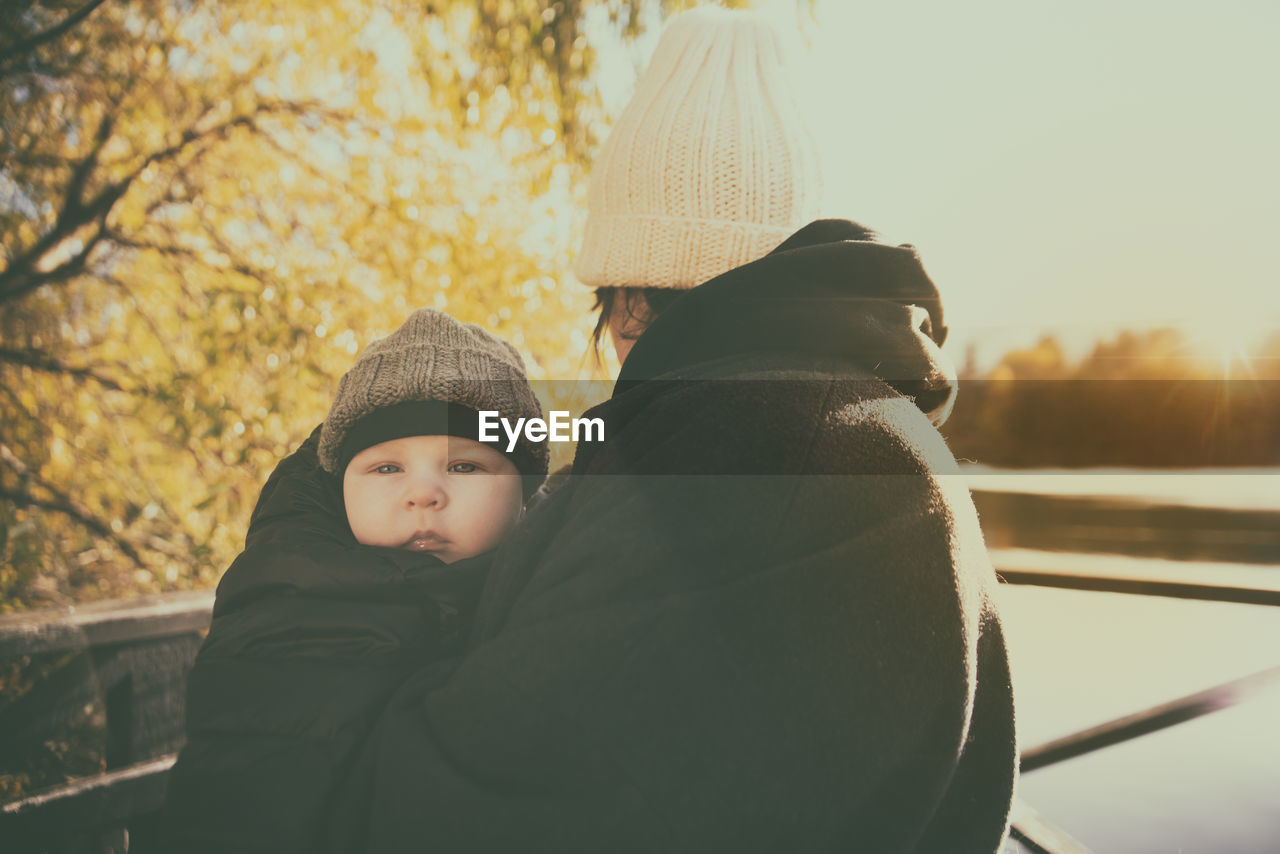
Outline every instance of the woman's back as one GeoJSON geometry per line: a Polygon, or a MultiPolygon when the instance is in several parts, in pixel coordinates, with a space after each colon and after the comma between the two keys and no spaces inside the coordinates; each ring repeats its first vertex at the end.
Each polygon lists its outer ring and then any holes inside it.
{"type": "MultiPolygon", "coordinates": [[[[482,600],[475,644],[444,685],[419,685],[389,707],[368,772],[371,851],[412,850],[424,837],[453,852],[537,847],[560,851],[994,851],[1004,832],[1015,765],[1011,696],[1002,634],[986,595],[995,581],[966,491],[949,488],[955,462],[922,411],[856,359],[830,356],[831,342],[808,338],[787,349],[759,348],[750,341],[706,361],[676,365],[660,376],[620,384],[614,398],[590,414],[605,418],[607,442],[580,448],[570,481],[527,518],[523,530],[501,553],[482,600]]],[[[882,349],[924,347],[915,328],[887,330],[882,349]]],[[[810,310],[855,312],[874,303],[809,301],[810,310]]],[[[644,346],[663,350],[662,335],[645,335],[644,346]]]]}

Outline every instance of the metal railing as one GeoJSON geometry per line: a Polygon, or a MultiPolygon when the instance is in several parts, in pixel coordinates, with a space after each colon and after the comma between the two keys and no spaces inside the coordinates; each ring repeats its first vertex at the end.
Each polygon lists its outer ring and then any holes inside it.
{"type": "MultiPolygon", "coordinates": [[[[1147,500],[1046,495],[1021,491],[1015,474],[1007,490],[973,492],[997,574],[1004,583],[1064,589],[1280,607],[1280,513],[1264,510],[1159,505],[1147,500]]],[[[1021,772],[1035,771],[1226,709],[1280,686],[1279,666],[1152,706],[1022,750],[1021,772]]],[[[1010,837],[1025,850],[1039,854],[1088,854],[1090,849],[1020,800],[1013,808],[1010,837]]]]}
{"type": "MultiPolygon", "coordinates": [[[[1168,728],[1241,703],[1263,691],[1280,686],[1280,665],[1145,709],[1026,749],[1022,751],[1020,768],[1023,773],[1033,771],[1168,728]]],[[[1051,823],[1022,802],[1017,802],[1013,812],[1011,830],[1012,837],[1037,854],[1087,854],[1088,849],[1062,829],[1051,823]]]]}

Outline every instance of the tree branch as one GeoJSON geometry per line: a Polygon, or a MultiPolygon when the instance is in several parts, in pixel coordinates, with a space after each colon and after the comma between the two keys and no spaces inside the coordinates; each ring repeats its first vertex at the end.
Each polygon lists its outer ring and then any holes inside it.
{"type": "Polygon", "coordinates": [[[27,466],[5,445],[0,444],[0,460],[6,463],[22,480],[31,482],[51,494],[52,498],[46,499],[37,498],[29,493],[0,488],[0,497],[31,507],[58,512],[68,516],[97,536],[110,540],[124,553],[139,566],[147,566],[142,556],[132,544],[86,508],[64,493],[31,473],[27,466]]]}
{"type": "Polygon", "coordinates": [[[89,16],[98,7],[106,0],[90,0],[84,6],[68,15],[60,22],[43,31],[23,39],[8,47],[6,57],[0,61],[0,74],[22,56],[49,42],[59,38],[89,16]]]}
{"type": "MultiPolygon", "coordinates": [[[[112,233],[109,238],[119,246],[138,251],[153,251],[166,257],[183,259],[209,267],[213,267],[204,258],[202,252],[193,248],[176,245],[167,245],[139,240],[112,233]]],[[[215,247],[230,259],[224,267],[218,268],[258,282],[284,282],[279,276],[267,270],[253,266],[239,258],[234,248],[228,245],[209,229],[208,234],[215,247]]],[[[244,293],[244,289],[230,288],[218,289],[207,287],[198,291],[191,290],[187,293],[194,301],[201,296],[210,297],[215,295],[244,293]]]]}
{"type": "MultiPolygon", "coordinates": [[[[30,418],[36,417],[30,408],[20,399],[16,393],[6,385],[0,384],[0,393],[2,393],[15,410],[30,418]]],[[[5,413],[6,419],[14,417],[9,413],[5,413]]]]}
{"type": "Polygon", "coordinates": [[[0,361],[16,364],[47,372],[66,375],[81,379],[88,379],[113,390],[126,391],[117,381],[101,375],[90,368],[76,367],[65,364],[47,353],[35,350],[20,350],[0,346],[0,361]]]}
{"type": "MultiPolygon", "coordinates": [[[[179,374],[179,362],[172,349],[169,340],[162,332],[157,322],[145,308],[138,301],[134,300],[132,307],[148,328],[168,363],[170,374],[179,374]]],[[[129,288],[123,281],[111,275],[107,275],[100,278],[104,283],[128,293],[129,288]]]]}
{"type": "Polygon", "coordinates": [[[337,178],[329,172],[314,164],[301,154],[290,149],[278,140],[269,132],[262,132],[261,137],[264,141],[292,164],[299,166],[311,175],[339,188],[347,195],[356,199],[363,203],[367,211],[371,212],[381,208],[381,204],[368,196],[362,189],[352,185],[348,182],[337,178]]]}
{"type": "Polygon", "coordinates": [[[256,122],[260,116],[278,112],[297,113],[307,110],[307,105],[283,102],[260,105],[255,111],[201,130],[199,120],[186,130],[175,144],[151,153],[123,178],[103,188],[87,201],[81,198],[102,148],[110,137],[114,126],[114,117],[105,116],[99,125],[93,149],[76,167],[64,198],[64,206],[53,228],[26,250],[12,259],[7,268],[0,273],[0,304],[12,301],[44,285],[63,282],[83,272],[89,251],[102,239],[106,221],[111,211],[140,175],[150,166],[170,161],[200,142],[224,140],[237,126],[257,129],[256,122]],[[91,236],[84,250],[51,270],[43,271],[38,269],[41,260],[65,240],[72,238],[76,231],[96,222],[99,231],[91,236]]]}
{"type": "Polygon", "coordinates": [[[109,540],[139,566],[146,566],[141,556],[132,544],[122,538],[99,520],[89,516],[73,505],[55,500],[41,499],[27,494],[0,488],[0,497],[20,505],[60,513],[68,516],[95,535],[109,540]]]}
{"type": "Polygon", "coordinates": [[[83,195],[89,177],[97,165],[103,149],[110,138],[115,124],[115,114],[107,110],[100,121],[94,135],[94,143],[88,154],[74,167],[64,198],[63,208],[59,216],[59,225],[65,217],[74,217],[84,204],[83,195]]]}
{"type": "MultiPolygon", "coordinates": [[[[0,304],[14,300],[47,284],[56,284],[65,282],[86,272],[88,258],[92,251],[103,239],[104,233],[100,230],[93,233],[79,251],[52,269],[45,271],[39,270],[34,263],[29,263],[25,257],[18,259],[0,274],[0,304]]],[[[74,235],[66,234],[60,239],[69,239],[74,235]]]]}

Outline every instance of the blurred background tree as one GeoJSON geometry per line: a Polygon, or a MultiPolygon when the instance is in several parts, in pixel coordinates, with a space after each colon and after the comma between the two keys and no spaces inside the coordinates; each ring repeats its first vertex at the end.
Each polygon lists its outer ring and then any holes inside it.
{"type": "Polygon", "coordinates": [[[1123,467],[1280,466],[1280,333],[1252,344],[1250,350],[1215,355],[1198,348],[1179,329],[1159,328],[1140,332],[1127,331],[1097,343],[1082,359],[1069,360],[1054,336],[1043,337],[1034,347],[1007,352],[987,374],[964,376],[954,412],[942,430],[958,459],[1002,467],[1123,467]]]}
{"type": "Polygon", "coordinates": [[[240,547],[249,512],[267,472],[323,418],[337,380],[365,344],[394,330],[413,309],[431,305],[485,326],[521,349],[536,380],[588,377],[589,291],[569,285],[571,257],[584,213],[585,170],[609,123],[593,78],[598,61],[590,30],[621,46],[689,3],[648,0],[328,0],[320,3],[183,0],[6,3],[0,22],[0,275],[0,611],[139,593],[211,586],[240,547]]]}

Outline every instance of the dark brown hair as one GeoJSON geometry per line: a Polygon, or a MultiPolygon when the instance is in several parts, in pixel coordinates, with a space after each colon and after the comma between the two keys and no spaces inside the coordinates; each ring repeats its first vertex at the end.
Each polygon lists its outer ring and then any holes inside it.
{"type": "Polygon", "coordinates": [[[609,329],[609,324],[615,305],[620,299],[630,318],[642,325],[641,332],[683,296],[685,292],[681,289],[648,287],[597,287],[595,291],[595,301],[593,308],[598,314],[591,338],[593,351],[598,359],[605,332],[609,329]]]}

